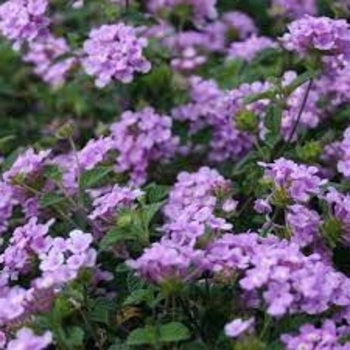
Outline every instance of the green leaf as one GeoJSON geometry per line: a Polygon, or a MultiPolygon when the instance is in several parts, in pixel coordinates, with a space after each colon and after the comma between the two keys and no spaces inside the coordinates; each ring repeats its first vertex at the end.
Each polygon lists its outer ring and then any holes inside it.
{"type": "Polygon", "coordinates": [[[0,150],[3,151],[5,150],[8,143],[15,140],[15,136],[13,135],[6,135],[8,136],[1,137],[0,140],[0,150]]]}
{"type": "Polygon", "coordinates": [[[132,346],[143,345],[153,345],[157,343],[170,343],[183,341],[189,339],[191,335],[187,327],[181,323],[177,322],[172,322],[167,324],[159,326],[158,330],[153,326],[147,326],[143,328],[138,328],[131,332],[127,340],[127,344],[132,346]]]}
{"type": "Polygon", "coordinates": [[[141,289],[145,286],[145,282],[132,271],[127,275],[127,279],[126,281],[128,289],[129,292],[132,293],[140,289],[141,289]]]}
{"type": "Polygon", "coordinates": [[[271,90],[266,91],[258,94],[255,94],[251,95],[244,99],[244,105],[248,105],[255,102],[259,101],[263,99],[267,99],[271,100],[275,97],[276,93],[276,91],[271,89],[271,90]]]}
{"type": "Polygon", "coordinates": [[[120,339],[116,339],[114,344],[109,347],[108,350],[129,350],[130,348],[127,344],[123,343],[120,339]]]}
{"type": "Polygon", "coordinates": [[[186,340],[190,338],[191,336],[189,329],[183,324],[179,322],[171,322],[160,327],[160,342],[165,343],[177,342],[186,340]]]}
{"type": "Polygon", "coordinates": [[[80,180],[80,185],[82,189],[94,188],[95,187],[104,185],[103,184],[103,182],[109,174],[113,171],[112,167],[101,166],[87,171],[82,174],[80,180]]]}
{"type": "Polygon", "coordinates": [[[169,192],[169,186],[161,185],[159,185],[155,183],[152,183],[146,187],[146,196],[149,203],[154,203],[159,202],[165,199],[167,196],[169,192]]]}
{"type": "Polygon", "coordinates": [[[84,332],[82,328],[75,326],[76,327],[69,328],[67,343],[72,346],[75,347],[81,346],[83,345],[84,337],[84,332]]]}
{"type": "Polygon", "coordinates": [[[139,304],[145,302],[145,303],[149,303],[153,298],[153,293],[150,292],[152,291],[145,289],[139,289],[134,291],[133,291],[125,300],[123,304],[126,305],[134,305],[139,304]]]}
{"type": "Polygon", "coordinates": [[[268,108],[267,114],[265,120],[265,125],[269,131],[270,131],[276,134],[277,132],[279,135],[281,122],[282,113],[282,109],[275,105],[273,105],[268,108]]]}
{"type": "Polygon", "coordinates": [[[98,299],[94,304],[89,312],[89,319],[96,322],[103,323],[107,325],[108,325],[110,312],[114,309],[114,303],[110,301],[103,299],[98,299]]]}
{"type": "Polygon", "coordinates": [[[151,326],[147,326],[143,328],[138,328],[132,331],[129,335],[127,339],[127,345],[131,346],[146,345],[154,345],[156,342],[156,331],[155,327],[151,326]]]}
{"type": "Polygon", "coordinates": [[[268,109],[265,120],[265,125],[268,130],[265,141],[265,144],[271,149],[273,149],[280,139],[280,131],[282,115],[283,110],[279,106],[273,105],[271,105],[268,109]]]}
{"type": "Polygon", "coordinates": [[[181,346],[183,347],[179,348],[182,350],[206,350],[208,349],[206,345],[196,342],[190,342],[192,343],[187,343],[181,346]]]}
{"type": "Polygon", "coordinates": [[[16,160],[18,156],[22,154],[26,150],[24,147],[20,147],[14,151],[8,156],[6,157],[4,161],[1,165],[1,166],[3,170],[7,170],[10,169],[10,168],[16,160]]]}
{"type": "Polygon", "coordinates": [[[148,227],[152,220],[159,211],[164,204],[164,200],[163,202],[153,203],[148,205],[144,205],[142,208],[141,214],[143,225],[144,223],[145,227],[148,227]]]}
{"type": "Polygon", "coordinates": [[[107,232],[108,233],[104,236],[99,244],[99,246],[101,250],[105,250],[108,248],[121,241],[133,240],[137,240],[137,236],[136,232],[131,231],[129,226],[126,227],[122,226],[115,226],[107,232]]]}
{"type": "Polygon", "coordinates": [[[48,165],[44,167],[43,173],[45,177],[54,181],[61,181],[63,173],[62,173],[61,169],[57,166],[52,164],[53,165],[48,165]]]}
{"type": "Polygon", "coordinates": [[[59,204],[61,204],[67,201],[67,199],[63,196],[57,194],[51,193],[46,193],[42,195],[40,199],[40,205],[42,208],[46,208],[59,204]]]}

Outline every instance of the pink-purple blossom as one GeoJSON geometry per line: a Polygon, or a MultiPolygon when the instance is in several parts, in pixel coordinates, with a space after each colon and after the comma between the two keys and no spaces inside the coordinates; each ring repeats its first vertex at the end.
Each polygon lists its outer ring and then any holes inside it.
{"type": "Polygon", "coordinates": [[[83,68],[85,69],[86,73],[94,77],[96,85],[101,88],[109,84],[114,80],[125,83],[129,83],[133,80],[136,73],[147,73],[151,68],[151,63],[143,56],[143,50],[147,45],[147,40],[144,38],[139,38],[134,28],[126,25],[122,23],[110,25],[104,25],[91,31],[89,37],[84,44],[84,57],[82,61],[83,68]]]}
{"type": "Polygon", "coordinates": [[[24,42],[30,42],[39,37],[46,35],[50,21],[46,14],[48,4],[48,0],[8,0],[0,6],[0,33],[8,39],[12,41],[17,48],[24,42]]]}

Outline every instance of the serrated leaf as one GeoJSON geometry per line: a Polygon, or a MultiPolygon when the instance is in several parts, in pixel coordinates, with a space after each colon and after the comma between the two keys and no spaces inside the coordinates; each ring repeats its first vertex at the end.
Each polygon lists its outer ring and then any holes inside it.
{"type": "Polygon", "coordinates": [[[267,129],[275,134],[279,134],[280,130],[281,121],[282,113],[282,109],[277,106],[273,105],[269,107],[265,120],[265,125],[267,129]]]}
{"type": "Polygon", "coordinates": [[[147,227],[148,227],[152,220],[159,211],[164,204],[164,202],[159,202],[157,203],[153,203],[148,205],[144,205],[142,208],[141,214],[142,218],[142,221],[146,228],[147,227]]]}
{"type": "Polygon", "coordinates": [[[80,185],[81,189],[85,189],[92,188],[99,186],[101,186],[108,175],[113,171],[113,167],[97,167],[95,168],[87,171],[82,174],[80,180],[80,185]]]}
{"type": "Polygon", "coordinates": [[[153,297],[152,292],[151,294],[150,290],[144,289],[139,289],[134,291],[125,299],[125,300],[123,304],[126,305],[132,305],[139,304],[143,302],[144,302],[148,303],[153,297]]]}
{"type": "Polygon", "coordinates": [[[113,303],[107,300],[103,299],[98,299],[89,312],[89,318],[93,321],[101,323],[108,324],[109,322],[109,316],[110,312],[113,308],[113,303]]]}
{"type": "Polygon", "coordinates": [[[99,244],[100,250],[104,250],[108,248],[121,241],[133,240],[137,239],[137,235],[136,232],[131,231],[129,227],[119,226],[115,226],[107,232],[105,236],[104,236],[99,244]]]}
{"type": "Polygon", "coordinates": [[[40,205],[42,208],[46,208],[59,204],[61,204],[67,201],[67,199],[63,196],[57,194],[51,193],[46,193],[42,195],[40,199],[40,205]]]}
{"type": "Polygon", "coordinates": [[[61,181],[63,173],[59,167],[55,165],[46,165],[43,171],[43,175],[49,179],[56,181],[61,181]]]}
{"type": "Polygon", "coordinates": [[[84,332],[82,328],[75,326],[76,327],[69,328],[69,331],[67,341],[68,344],[74,347],[78,347],[82,345],[83,345],[84,336],[84,332]]]}
{"type": "Polygon", "coordinates": [[[129,335],[127,339],[127,345],[133,346],[144,345],[154,345],[156,342],[156,331],[154,327],[152,326],[147,326],[143,328],[138,328],[132,331],[129,335]]]}
{"type": "Polygon", "coordinates": [[[167,196],[169,192],[169,186],[155,184],[154,182],[146,187],[146,193],[147,199],[149,203],[154,203],[159,202],[165,199],[167,196]]]}
{"type": "Polygon", "coordinates": [[[145,284],[145,282],[141,279],[132,271],[127,275],[127,281],[126,281],[129,292],[131,293],[135,292],[135,291],[143,288],[145,284]]]}
{"type": "Polygon", "coordinates": [[[190,338],[191,336],[189,329],[183,324],[179,322],[171,322],[160,327],[160,342],[165,343],[177,342],[186,340],[190,338]]]}

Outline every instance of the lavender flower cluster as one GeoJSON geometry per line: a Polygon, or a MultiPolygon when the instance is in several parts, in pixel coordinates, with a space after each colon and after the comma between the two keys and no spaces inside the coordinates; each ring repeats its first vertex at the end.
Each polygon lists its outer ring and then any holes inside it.
{"type": "MultiPolygon", "coordinates": [[[[270,1],[266,15],[274,19],[270,30],[261,31],[253,19],[243,12],[233,8],[225,12],[216,0],[167,0],[109,2],[103,5],[110,18],[101,24],[98,16],[90,32],[76,38],[64,33],[65,21],[51,14],[57,7],[44,0],[8,0],[0,6],[0,32],[22,55],[23,61],[34,66],[34,73],[54,89],[80,81],[86,90],[94,87],[82,75],[90,75],[100,89],[120,82],[133,84],[100,92],[120,95],[117,118],[87,132],[94,138],[79,137],[79,121],[62,125],[53,137],[6,157],[0,163],[0,348],[33,350],[86,348],[107,349],[137,346],[167,348],[173,343],[187,342],[186,349],[201,346],[256,350],[272,348],[291,350],[327,349],[340,350],[350,349],[350,280],[347,260],[350,244],[350,130],[348,121],[350,30],[346,20],[319,16],[316,1],[270,1]],[[130,15],[141,8],[146,12],[140,24],[130,15]],[[175,324],[177,333],[167,331],[175,324]],[[137,74],[145,74],[144,79],[137,80],[137,74]],[[263,33],[277,33],[269,38],[263,33]]],[[[91,5],[78,1],[72,5],[78,13],[91,5]]],[[[40,103],[33,110],[40,111],[40,103]]]]}

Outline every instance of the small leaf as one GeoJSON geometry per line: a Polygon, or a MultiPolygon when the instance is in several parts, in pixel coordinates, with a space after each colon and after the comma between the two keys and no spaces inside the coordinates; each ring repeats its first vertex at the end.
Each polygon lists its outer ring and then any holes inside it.
{"type": "Polygon", "coordinates": [[[93,321],[101,323],[108,324],[109,322],[109,315],[111,310],[113,310],[114,306],[112,302],[108,302],[107,300],[103,299],[98,299],[94,304],[91,311],[89,313],[89,318],[93,321]]]}
{"type": "Polygon", "coordinates": [[[138,290],[143,288],[145,284],[145,282],[137,276],[136,275],[132,270],[127,276],[127,280],[126,281],[129,292],[132,293],[138,290]]]}
{"type": "Polygon", "coordinates": [[[6,157],[4,161],[1,165],[3,170],[7,170],[11,168],[11,167],[18,157],[20,155],[24,152],[25,152],[25,148],[23,147],[21,147],[10,153],[10,155],[6,157]]]}
{"type": "Polygon", "coordinates": [[[48,165],[44,167],[43,173],[46,178],[56,181],[61,181],[63,173],[62,173],[61,169],[57,166],[52,164],[53,165],[48,165]]]}
{"type": "Polygon", "coordinates": [[[152,326],[147,326],[143,328],[138,328],[132,331],[129,335],[127,341],[127,345],[133,346],[142,345],[154,345],[156,342],[156,331],[154,327],[152,326]]]}
{"type": "Polygon", "coordinates": [[[107,233],[102,239],[99,245],[100,249],[104,250],[108,248],[121,241],[134,240],[138,239],[137,238],[137,234],[135,232],[131,231],[129,226],[126,227],[122,226],[115,226],[107,232],[107,233]]]}
{"type": "Polygon", "coordinates": [[[154,203],[147,205],[143,206],[142,209],[141,213],[143,224],[146,226],[144,227],[148,227],[152,220],[159,211],[164,204],[164,202],[157,202],[159,203],[154,203]]]}
{"type": "Polygon", "coordinates": [[[191,336],[189,329],[183,324],[179,322],[171,322],[160,327],[160,342],[164,343],[175,342],[183,341],[189,339],[191,336]]]}
{"type": "Polygon", "coordinates": [[[144,289],[139,289],[134,291],[125,299],[124,304],[125,305],[132,305],[139,304],[144,302],[149,303],[149,302],[153,297],[153,296],[150,290],[144,289]]]}
{"type": "Polygon", "coordinates": [[[255,102],[265,99],[267,99],[272,100],[275,96],[276,93],[275,90],[270,90],[257,94],[255,94],[251,95],[244,99],[244,105],[248,105],[255,102]]]}
{"type": "Polygon", "coordinates": [[[103,185],[103,182],[109,174],[113,171],[113,167],[104,167],[100,166],[102,167],[97,167],[93,169],[89,170],[85,172],[81,175],[80,184],[81,188],[84,189],[92,188],[103,185]]]}
{"type": "Polygon", "coordinates": [[[68,200],[63,196],[52,193],[46,193],[42,195],[40,199],[40,205],[42,208],[46,208],[59,204],[66,202],[68,200]]]}
{"type": "Polygon", "coordinates": [[[84,335],[84,331],[80,327],[74,326],[76,327],[69,328],[69,330],[67,342],[70,345],[74,347],[78,347],[83,345],[84,335]]]}
{"type": "Polygon", "coordinates": [[[167,196],[169,192],[169,186],[155,184],[154,182],[146,187],[146,193],[147,199],[149,203],[154,203],[159,202],[165,199],[167,196]]]}

